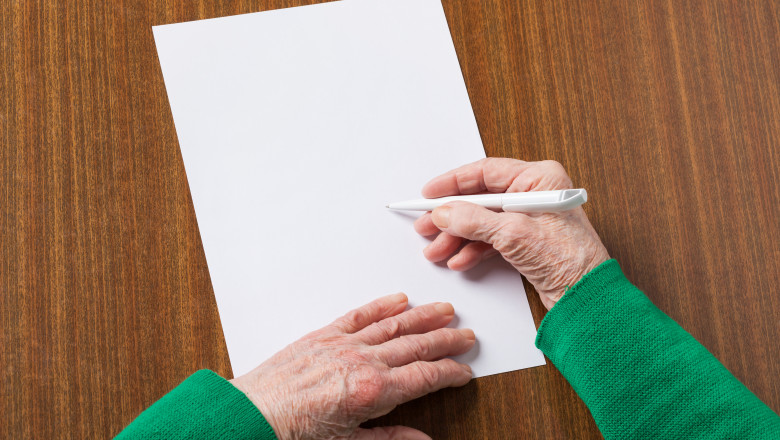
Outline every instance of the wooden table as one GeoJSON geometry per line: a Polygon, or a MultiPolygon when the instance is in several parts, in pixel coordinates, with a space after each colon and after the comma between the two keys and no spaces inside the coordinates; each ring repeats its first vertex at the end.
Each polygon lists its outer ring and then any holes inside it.
{"type": "MultiPolygon", "coordinates": [[[[780,406],[780,110],[780,6],[774,1],[682,1],[444,0],[444,6],[487,154],[532,160],[555,159],[564,164],[576,185],[588,188],[592,200],[584,207],[607,247],[635,284],[717,356],[746,385],[777,412],[780,406]]],[[[108,438],[197,368],[208,368],[232,376],[151,30],[155,25],[301,5],[310,1],[102,0],[1,0],[0,95],[0,329],[0,409],[2,438],[108,438]]],[[[438,439],[599,438],[587,409],[555,368],[550,365],[476,380],[463,389],[447,390],[403,406],[378,422],[418,426],[438,439]]],[[[532,288],[526,285],[537,325],[545,312],[532,288]]]]}

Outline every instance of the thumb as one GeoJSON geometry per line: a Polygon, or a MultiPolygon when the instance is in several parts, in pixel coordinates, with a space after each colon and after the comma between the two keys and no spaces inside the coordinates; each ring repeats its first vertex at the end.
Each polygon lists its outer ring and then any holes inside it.
{"type": "Polygon", "coordinates": [[[367,429],[359,428],[350,436],[350,440],[432,440],[430,436],[418,430],[404,426],[390,426],[388,427],[379,427],[371,429],[367,429]]]}
{"type": "Polygon", "coordinates": [[[435,209],[432,213],[432,221],[443,232],[470,240],[486,242],[492,245],[501,236],[508,233],[508,229],[513,229],[524,226],[516,223],[524,223],[529,220],[525,215],[511,216],[511,218],[504,213],[497,213],[475,204],[464,202],[451,202],[435,209]]]}

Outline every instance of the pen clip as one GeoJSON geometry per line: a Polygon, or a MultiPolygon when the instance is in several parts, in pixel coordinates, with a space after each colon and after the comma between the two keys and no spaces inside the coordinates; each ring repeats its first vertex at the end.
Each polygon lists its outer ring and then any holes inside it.
{"type": "Polygon", "coordinates": [[[518,204],[507,204],[502,207],[503,211],[508,212],[517,212],[528,213],[545,212],[549,213],[554,212],[561,212],[573,209],[581,205],[587,201],[587,193],[585,189],[563,190],[561,197],[558,201],[548,202],[542,202],[518,204]]]}

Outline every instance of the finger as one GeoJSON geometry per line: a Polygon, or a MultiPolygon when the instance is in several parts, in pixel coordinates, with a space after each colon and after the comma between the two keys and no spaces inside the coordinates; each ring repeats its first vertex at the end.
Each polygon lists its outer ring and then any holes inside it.
{"type": "Polygon", "coordinates": [[[377,356],[390,367],[397,367],[418,361],[433,361],[448,356],[454,356],[462,354],[470,350],[475,345],[475,336],[473,331],[469,329],[461,329],[443,328],[423,334],[405,336],[391,340],[375,347],[377,356]]]}
{"type": "Polygon", "coordinates": [[[514,180],[507,189],[507,192],[519,192],[549,190],[554,190],[569,189],[573,188],[572,181],[561,164],[555,161],[547,160],[546,161],[534,162],[533,165],[519,175],[514,180]]]}
{"type": "Polygon", "coordinates": [[[386,427],[379,427],[370,429],[358,428],[349,439],[356,440],[432,440],[431,437],[421,431],[405,426],[390,426],[386,427]]]}
{"type": "Polygon", "coordinates": [[[491,244],[498,250],[503,250],[496,245],[499,241],[503,248],[509,241],[513,243],[524,238],[534,227],[533,221],[523,213],[498,213],[474,204],[463,202],[452,202],[435,209],[432,213],[432,220],[442,232],[461,237],[474,241],[479,241],[491,244]]]}
{"type": "Polygon", "coordinates": [[[456,252],[462,242],[462,238],[457,236],[451,235],[447,233],[441,233],[429,244],[424,248],[423,253],[426,259],[432,262],[438,262],[447,258],[455,252],[456,252]]]}
{"type": "Polygon", "coordinates": [[[493,246],[487,243],[479,242],[470,242],[459,251],[458,253],[448,260],[447,264],[450,269],[457,271],[466,271],[473,268],[481,262],[497,254],[497,252],[493,246]]]}
{"type": "Polygon", "coordinates": [[[417,233],[425,237],[432,236],[439,233],[440,231],[435,225],[431,219],[431,212],[427,212],[415,220],[414,224],[414,228],[417,233]]]}
{"type": "Polygon", "coordinates": [[[479,161],[457,168],[431,180],[422,188],[423,197],[432,198],[462,194],[473,194],[486,191],[493,192],[505,192],[516,178],[527,169],[532,166],[533,162],[527,162],[506,158],[486,158],[479,161]]]}
{"type": "Polygon", "coordinates": [[[434,303],[413,308],[396,316],[393,316],[373,324],[356,333],[357,337],[366,344],[377,345],[398,337],[405,335],[424,333],[444,327],[451,322],[454,316],[454,307],[448,303],[434,303]]]}
{"type": "Polygon", "coordinates": [[[416,362],[400,367],[395,368],[391,370],[389,377],[393,384],[398,404],[412,400],[447,387],[463,386],[471,380],[472,376],[471,368],[465,364],[461,364],[448,358],[433,362],[416,362]]]}
{"type": "Polygon", "coordinates": [[[402,293],[398,293],[380,298],[349,312],[332,323],[331,327],[335,328],[344,333],[353,333],[363,329],[372,324],[396,315],[404,311],[408,303],[408,299],[406,295],[402,293]]]}

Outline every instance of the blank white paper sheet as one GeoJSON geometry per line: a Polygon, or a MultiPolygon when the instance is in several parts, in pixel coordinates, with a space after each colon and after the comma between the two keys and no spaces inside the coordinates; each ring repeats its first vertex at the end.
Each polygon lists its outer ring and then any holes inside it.
{"type": "Polygon", "coordinates": [[[346,0],[331,3],[154,27],[154,35],[234,375],[243,375],[286,345],[372,299],[397,292],[406,292],[412,305],[448,300],[456,309],[456,326],[474,328],[479,344],[459,360],[470,362],[477,377],[545,364],[541,353],[534,346],[536,331],[520,275],[499,258],[462,274],[424,260],[422,249],[430,241],[416,234],[411,225],[417,214],[391,212],[384,207],[389,202],[418,197],[423,184],[440,173],[484,157],[484,152],[440,0],[346,0]]]}

